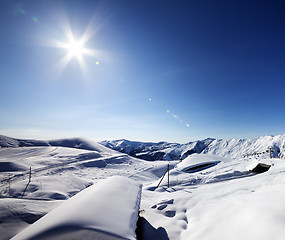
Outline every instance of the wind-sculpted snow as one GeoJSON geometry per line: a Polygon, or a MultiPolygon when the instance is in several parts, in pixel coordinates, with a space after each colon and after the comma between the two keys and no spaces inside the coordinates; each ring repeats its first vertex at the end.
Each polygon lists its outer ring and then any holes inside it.
{"type": "Polygon", "coordinates": [[[19,164],[14,163],[10,162],[0,162],[0,172],[11,172],[24,171],[28,169],[24,167],[19,164]]]}
{"type": "Polygon", "coordinates": [[[127,154],[123,154],[113,151],[102,146],[101,149],[106,151],[101,152],[67,147],[57,147],[48,146],[44,147],[16,147],[2,148],[0,151],[0,165],[2,164],[0,175],[0,240],[9,239],[28,225],[44,215],[52,208],[50,207],[41,207],[34,217],[29,218],[29,222],[25,216],[32,216],[30,212],[35,202],[39,205],[46,206],[55,206],[54,202],[60,202],[65,201],[85,188],[111,176],[118,175],[124,176],[142,182],[149,182],[160,177],[167,164],[166,162],[160,162],[152,163],[131,157],[127,154]],[[11,211],[15,211],[11,218],[11,211]],[[30,166],[31,168],[31,179],[30,176],[30,166]],[[12,201],[3,201],[7,199],[12,201]],[[150,169],[155,170],[153,173],[150,169]]]}
{"type": "Polygon", "coordinates": [[[186,240],[191,239],[198,240],[203,239],[222,240],[229,239],[233,240],[244,239],[251,239],[266,240],[273,236],[279,240],[283,239],[285,215],[285,208],[283,202],[285,198],[285,193],[284,189],[285,183],[284,173],[285,161],[278,159],[265,159],[261,160],[272,166],[267,172],[259,174],[248,171],[253,168],[259,161],[253,158],[235,160],[231,158],[205,154],[193,154],[184,160],[171,170],[169,175],[170,183],[170,187],[168,187],[168,179],[166,176],[159,187],[157,187],[159,180],[155,181],[151,184],[144,186],[143,191],[143,196],[146,196],[142,202],[141,208],[144,209],[143,215],[145,219],[149,220],[155,228],[159,227],[167,231],[169,239],[180,240],[186,240]],[[208,168],[201,168],[194,172],[188,172],[187,169],[196,166],[202,165],[208,163],[215,163],[215,165],[208,168]]]}
{"type": "Polygon", "coordinates": [[[45,141],[35,140],[26,140],[16,139],[8,137],[1,135],[0,136],[0,147],[18,147],[35,146],[49,146],[49,143],[45,141]]]}
{"type": "Polygon", "coordinates": [[[48,141],[49,145],[54,146],[66,147],[73,148],[88,150],[102,152],[107,152],[108,150],[103,146],[93,141],[87,139],[79,138],[71,138],[73,139],[68,139],[52,140],[48,141]]]}
{"type": "Polygon", "coordinates": [[[45,141],[28,139],[16,139],[0,135],[0,148],[14,147],[34,147],[47,146],[66,147],[93,151],[102,152],[111,152],[111,150],[110,149],[105,147],[98,143],[87,139],[81,138],[62,139],[54,140],[49,140],[45,141]]]}
{"type": "Polygon", "coordinates": [[[99,234],[99,240],[102,235],[107,239],[128,239],[132,240],[136,239],[135,230],[138,217],[141,195],[141,185],[134,181],[124,177],[115,176],[104,180],[84,190],[75,196],[71,198],[26,229],[13,238],[14,240],[37,239],[84,239],[84,236],[89,236],[89,239],[97,239],[99,234]]]}
{"type": "MultiPolygon", "coordinates": [[[[10,239],[57,206],[71,198],[89,186],[94,185],[111,176],[123,176],[143,184],[141,199],[139,227],[138,232],[142,234],[142,239],[198,240],[203,239],[220,240],[229,239],[233,240],[250,239],[266,240],[272,238],[279,240],[283,240],[285,233],[284,223],[285,219],[285,180],[284,135],[260,137],[254,140],[220,140],[210,139],[180,145],[161,143],[155,146],[148,145],[150,155],[160,152],[166,156],[179,155],[181,159],[168,161],[164,159],[153,161],[147,161],[108,149],[102,146],[101,150],[94,145],[96,150],[86,150],[77,148],[79,142],[73,141],[74,145],[69,145],[70,141],[60,141],[65,146],[45,146],[11,147],[13,140],[9,139],[5,141],[10,143],[10,147],[4,147],[0,149],[0,163],[3,167],[0,173],[0,235],[3,240],[10,239]],[[255,170],[258,166],[268,166],[265,172],[255,170]]],[[[106,204],[112,205],[116,195],[104,199],[106,204]]],[[[112,223],[112,216],[104,211],[106,219],[112,223]]],[[[69,228],[70,232],[74,232],[76,226],[69,228]]],[[[74,218],[74,222],[81,219],[74,218]]]]}

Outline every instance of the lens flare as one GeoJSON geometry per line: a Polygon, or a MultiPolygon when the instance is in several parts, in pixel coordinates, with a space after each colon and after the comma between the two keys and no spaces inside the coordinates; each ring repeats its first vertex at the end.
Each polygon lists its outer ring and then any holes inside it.
{"type": "Polygon", "coordinates": [[[170,109],[169,111],[167,108],[166,113],[174,119],[175,119],[180,122],[180,123],[186,126],[186,127],[190,127],[190,124],[186,123],[184,124],[184,120],[182,119],[177,115],[171,112],[170,113],[170,109]]]}
{"type": "Polygon", "coordinates": [[[24,15],[26,15],[25,9],[24,11],[23,9],[19,7],[18,6],[17,11],[24,15]]]}
{"type": "Polygon", "coordinates": [[[32,20],[36,23],[38,23],[38,18],[34,17],[32,17],[32,20]]]}

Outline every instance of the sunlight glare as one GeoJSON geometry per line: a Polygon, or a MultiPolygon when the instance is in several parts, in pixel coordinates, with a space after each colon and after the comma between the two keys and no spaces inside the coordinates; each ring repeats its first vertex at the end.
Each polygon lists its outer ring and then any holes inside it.
{"type": "Polygon", "coordinates": [[[61,38],[61,40],[45,39],[46,46],[62,49],[65,51],[65,55],[58,61],[55,64],[52,71],[54,71],[57,79],[59,78],[66,68],[67,68],[71,61],[75,59],[79,66],[84,82],[85,80],[94,79],[89,72],[88,62],[89,60],[89,65],[94,64],[97,66],[102,63],[99,59],[103,56],[104,52],[97,49],[96,50],[92,49],[86,47],[86,43],[93,37],[97,30],[101,25],[96,24],[96,19],[92,19],[81,36],[75,35],[71,28],[69,20],[65,14],[61,14],[58,18],[59,25],[61,30],[65,36],[65,39],[61,38]],[[95,58],[96,61],[88,59],[90,57],[95,58]]]}
{"type": "Polygon", "coordinates": [[[82,42],[78,41],[76,41],[72,39],[66,46],[66,47],[68,51],[71,56],[79,57],[83,56],[82,55],[85,51],[85,49],[82,42]]]}

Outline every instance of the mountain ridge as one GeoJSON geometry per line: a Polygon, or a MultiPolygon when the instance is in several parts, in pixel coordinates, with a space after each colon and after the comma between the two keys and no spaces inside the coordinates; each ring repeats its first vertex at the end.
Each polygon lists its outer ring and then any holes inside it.
{"type": "Polygon", "coordinates": [[[64,139],[48,140],[43,140],[25,139],[21,139],[13,138],[2,135],[0,135],[0,148],[5,148],[10,147],[14,148],[19,147],[41,147],[45,146],[62,147],[74,148],[93,151],[101,152],[108,151],[113,151],[109,148],[106,148],[106,147],[94,141],[84,138],[68,138],[64,139]]]}
{"type": "Polygon", "coordinates": [[[166,142],[164,141],[156,143],[154,142],[147,142],[133,141],[124,139],[112,140],[105,140],[98,143],[84,138],[75,138],[52,140],[42,141],[44,140],[18,139],[0,135],[0,147],[19,147],[42,146],[50,146],[75,148],[100,152],[101,151],[110,151],[114,150],[131,156],[150,161],[163,160],[169,161],[178,160],[182,160],[194,153],[203,154],[208,154],[217,155],[225,157],[240,158],[256,155],[261,156],[285,158],[285,134],[275,135],[277,136],[268,135],[253,139],[232,139],[228,140],[211,138],[207,138],[203,140],[199,140],[183,144],[166,142]]]}
{"type": "Polygon", "coordinates": [[[155,143],[148,143],[133,141],[123,139],[107,141],[109,140],[98,142],[101,144],[114,150],[128,154],[132,156],[151,161],[158,160],[182,160],[194,153],[203,154],[209,154],[227,157],[240,158],[253,155],[267,155],[273,157],[278,157],[282,158],[285,157],[285,134],[275,136],[271,135],[262,136],[255,139],[232,139],[228,140],[211,138],[207,138],[203,140],[199,140],[183,144],[163,142],[155,143]]]}

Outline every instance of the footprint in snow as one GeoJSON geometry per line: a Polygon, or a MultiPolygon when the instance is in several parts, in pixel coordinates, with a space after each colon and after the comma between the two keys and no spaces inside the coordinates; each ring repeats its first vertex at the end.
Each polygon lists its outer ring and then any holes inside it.
{"type": "Polygon", "coordinates": [[[158,205],[157,210],[162,210],[166,208],[167,206],[167,204],[163,204],[159,206],[158,205]]]}
{"type": "Polygon", "coordinates": [[[176,215],[176,211],[172,210],[167,210],[169,211],[165,211],[165,216],[172,218],[176,215]]]}
{"type": "MultiPolygon", "coordinates": [[[[150,208],[155,208],[160,211],[161,211],[168,207],[169,204],[173,204],[174,203],[174,199],[167,199],[169,200],[164,200],[155,205],[154,205],[150,208]]],[[[172,218],[176,215],[176,211],[174,210],[168,210],[164,212],[163,211],[163,215],[166,215],[164,216],[172,218]]]]}
{"type": "Polygon", "coordinates": [[[158,210],[162,210],[166,208],[168,205],[168,204],[172,204],[174,203],[174,199],[169,199],[171,200],[164,200],[159,203],[152,206],[150,207],[153,208],[157,208],[158,210]]]}

